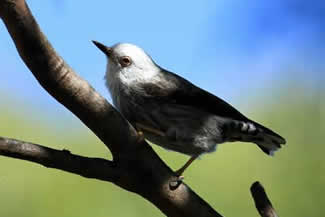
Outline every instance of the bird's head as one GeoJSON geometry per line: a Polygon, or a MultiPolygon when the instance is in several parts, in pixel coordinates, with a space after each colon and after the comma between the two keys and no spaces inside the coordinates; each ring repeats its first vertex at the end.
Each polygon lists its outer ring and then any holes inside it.
{"type": "Polygon", "coordinates": [[[113,79],[118,77],[128,83],[134,81],[153,78],[152,76],[156,75],[159,69],[148,54],[146,54],[144,50],[132,44],[124,43],[119,43],[111,47],[108,47],[98,42],[94,41],[92,42],[103,52],[104,52],[108,59],[108,62],[106,75],[107,79],[113,79]]]}

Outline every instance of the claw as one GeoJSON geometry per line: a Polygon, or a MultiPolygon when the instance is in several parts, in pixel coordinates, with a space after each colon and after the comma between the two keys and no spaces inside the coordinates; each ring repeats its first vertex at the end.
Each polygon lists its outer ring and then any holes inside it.
{"type": "Polygon", "coordinates": [[[170,183],[169,183],[172,190],[176,189],[182,182],[184,178],[184,176],[177,176],[179,177],[174,177],[170,183]]]}

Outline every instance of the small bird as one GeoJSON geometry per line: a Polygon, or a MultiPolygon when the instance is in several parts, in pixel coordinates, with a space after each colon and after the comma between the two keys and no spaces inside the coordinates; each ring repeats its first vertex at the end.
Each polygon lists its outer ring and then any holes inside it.
{"type": "Polygon", "coordinates": [[[108,61],[106,74],[105,78],[107,87],[111,95],[113,103],[123,116],[148,140],[155,144],[171,150],[191,156],[184,166],[176,171],[176,175],[180,177],[187,167],[199,156],[205,153],[210,153],[216,150],[216,146],[221,143],[238,141],[255,143],[264,152],[269,155],[273,155],[275,151],[279,149],[281,145],[286,143],[285,139],[271,130],[249,119],[225,101],[210,93],[196,86],[187,80],[171,72],[164,69],[155,63],[151,57],[140,48],[132,44],[124,43],[119,43],[111,47],[108,47],[96,41],[92,41],[107,57],[108,61]]]}

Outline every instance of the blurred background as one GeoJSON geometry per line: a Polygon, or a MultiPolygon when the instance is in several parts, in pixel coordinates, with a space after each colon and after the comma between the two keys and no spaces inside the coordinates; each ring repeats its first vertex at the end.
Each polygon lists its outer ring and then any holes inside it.
{"type": "MultiPolygon", "coordinates": [[[[263,184],[280,216],[322,217],[321,210],[325,200],[325,174],[324,145],[325,97],[323,84],[325,80],[325,27],[325,2],[320,0],[304,1],[297,0],[247,1],[232,0],[172,1],[97,1],[92,3],[57,0],[40,1],[29,0],[28,3],[43,31],[63,58],[101,94],[111,101],[103,80],[106,63],[105,57],[90,41],[95,40],[111,45],[120,42],[130,42],[138,45],[148,52],[158,64],[186,78],[201,87],[226,100],[251,118],[271,128],[287,139],[287,145],[272,157],[265,156],[254,144],[230,143],[220,145],[217,152],[203,157],[192,165],[186,172],[185,182],[219,212],[225,216],[258,216],[249,192],[250,185],[257,179],[263,184]]],[[[163,216],[153,205],[136,195],[125,191],[112,184],[84,178],[57,170],[48,169],[32,163],[0,156],[0,216],[48,216],[97,216],[163,216]]],[[[73,115],[48,95],[40,86],[19,57],[2,21],[0,27],[0,135],[28,141],[59,149],[69,149],[72,153],[110,159],[110,154],[103,144],[73,115]]],[[[176,169],[184,163],[188,157],[153,146],[161,157],[171,168],[176,169]]]]}

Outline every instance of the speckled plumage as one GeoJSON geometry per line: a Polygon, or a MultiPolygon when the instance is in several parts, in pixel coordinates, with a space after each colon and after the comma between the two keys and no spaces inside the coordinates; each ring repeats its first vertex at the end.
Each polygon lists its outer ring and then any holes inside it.
{"type": "Polygon", "coordinates": [[[233,107],[221,99],[194,85],[183,78],[158,66],[141,48],[131,44],[118,44],[110,48],[95,41],[96,46],[100,48],[108,57],[107,73],[105,77],[107,86],[111,94],[115,106],[135,127],[139,124],[145,126],[142,130],[145,137],[150,141],[165,148],[192,156],[197,156],[204,153],[212,152],[216,149],[216,145],[225,142],[239,141],[256,143],[265,153],[272,155],[274,151],[281,147],[281,144],[285,144],[285,140],[279,135],[257,123],[247,118],[233,107]],[[155,131],[146,130],[146,127],[155,130],[155,131]],[[162,133],[154,133],[158,131],[162,133]]]}

